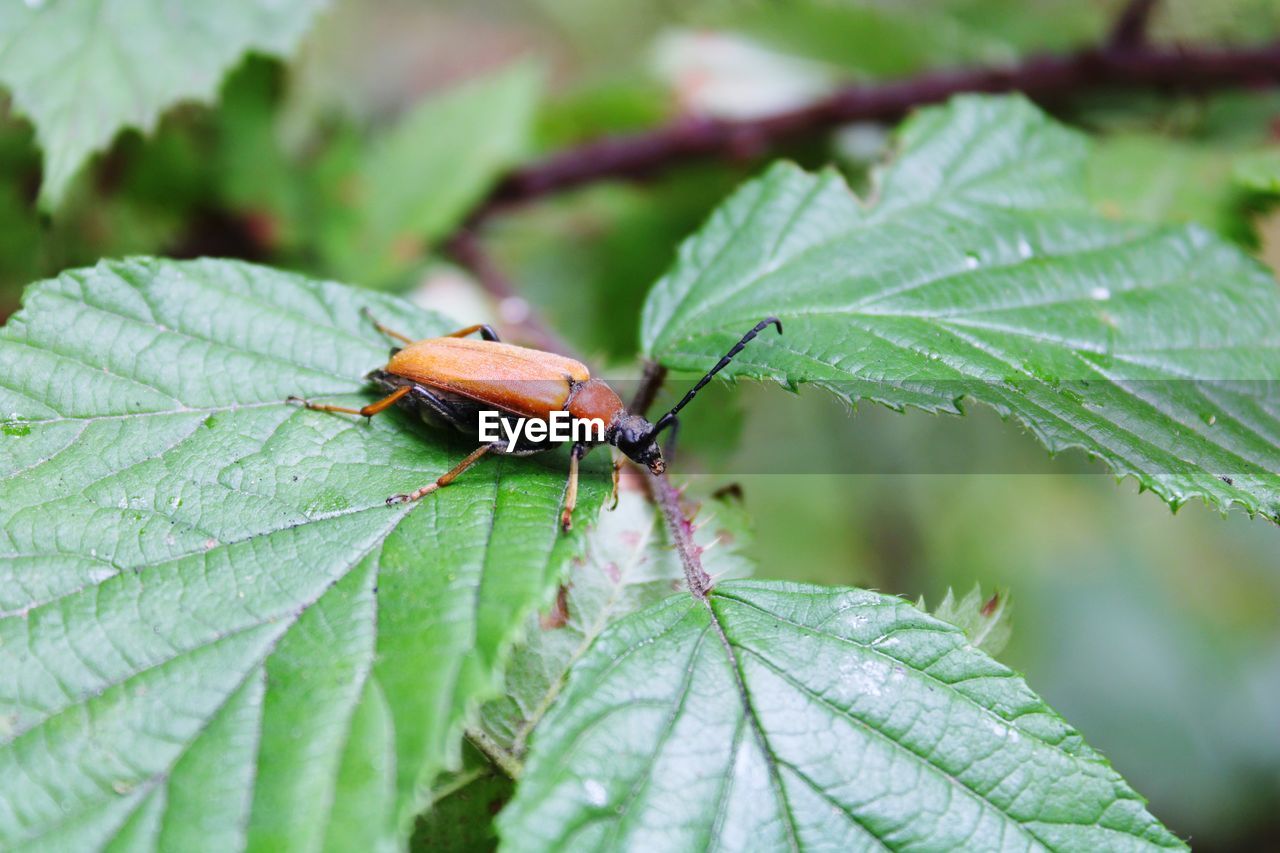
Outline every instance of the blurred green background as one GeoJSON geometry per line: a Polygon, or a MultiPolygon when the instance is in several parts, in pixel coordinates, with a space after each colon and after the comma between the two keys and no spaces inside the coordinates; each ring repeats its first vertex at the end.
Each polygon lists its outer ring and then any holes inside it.
{"type": "MultiPolygon", "coordinates": [[[[0,120],[0,319],[16,309],[23,285],[68,267],[131,253],[236,256],[405,294],[467,322],[519,320],[521,303],[495,303],[418,231],[413,206],[388,205],[371,162],[389,156],[427,157],[446,132],[437,126],[406,127],[415,104],[531,57],[546,86],[520,150],[525,157],[606,133],[640,129],[692,113],[743,117],[801,102],[845,80],[884,78],[957,63],[1005,63],[1032,51],[1068,49],[1100,38],[1120,3],[1097,0],[792,0],[697,0],[618,4],[587,0],[432,2],[344,0],[326,13],[291,63],[249,58],[229,76],[216,107],[183,106],[168,113],[155,134],[125,133],[79,177],[67,202],[51,218],[35,212],[41,158],[27,123],[4,112],[0,120]]],[[[689,472],[696,492],[739,482],[756,521],[759,576],[868,586],[936,603],[948,587],[1006,586],[1015,600],[1013,641],[1003,655],[1151,800],[1154,813],[1199,849],[1280,849],[1280,530],[1265,522],[1188,506],[1176,513],[1084,458],[1049,459],[1031,437],[982,409],[954,419],[862,406],[854,413],[815,392],[725,386],[685,417],[678,471],[689,472]]],[[[633,376],[639,305],[680,241],[737,182],[756,171],[764,160],[748,155],[732,162],[686,164],[635,183],[600,183],[495,217],[482,236],[519,293],[608,376],[633,376]]],[[[1089,190],[1106,215],[1202,223],[1278,266],[1280,221],[1271,210],[1276,186],[1249,177],[1280,147],[1280,92],[1260,91],[1177,98],[1144,92],[1083,95],[1054,107],[1058,117],[1095,135],[1089,190]]],[[[1159,6],[1151,37],[1161,42],[1251,43],[1280,37],[1280,3],[1275,0],[1168,0],[1159,6]]],[[[769,152],[811,165],[834,163],[859,187],[891,143],[887,128],[860,124],[769,152]]],[[[455,222],[436,222],[427,237],[441,238],[455,222]]]]}

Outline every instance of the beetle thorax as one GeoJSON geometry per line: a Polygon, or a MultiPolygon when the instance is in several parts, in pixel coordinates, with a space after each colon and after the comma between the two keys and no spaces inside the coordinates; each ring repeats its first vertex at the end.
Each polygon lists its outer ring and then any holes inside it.
{"type": "Polygon", "coordinates": [[[599,419],[607,426],[612,425],[619,416],[626,413],[622,402],[616,393],[604,381],[597,379],[592,379],[578,385],[570,397],[567,407],[570,414],[577,419],[599,419]]]}

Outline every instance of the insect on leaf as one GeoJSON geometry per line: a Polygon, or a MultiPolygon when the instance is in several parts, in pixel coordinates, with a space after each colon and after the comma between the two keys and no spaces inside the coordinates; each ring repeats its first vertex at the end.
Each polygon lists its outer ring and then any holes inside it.
{"type": "MultiPolygon", "coordinates": [[[[551,596],[577,539],[559,534],[558,518],[565,488],[563,460],[487,458],[449,487],[416,504],[388,507],[385,498],[432,481],[471,449],[395,409],[370,421],[283,405],[290,393],[360,406],[363,373],[385,362],[389,346],[358,313],[363,306],[416,337],[442,333],[456,324],[397,300],[237,262],[135,259],[67,273],[28,289],[24,307],[0,333],[0,411],[22,427],[0,436],[0,847],[99,848],[113,839],[146,848],[321,846],[349,849],[402,843],[437,771],[455,762],[464,711],[499,692],[508,647],[526,616],[551,596]]],[[[603,477],[585,476],[578,517],[586,523],[609,491],[603,477]]]]}
{"type": "Polygon", "coordinates": [[[782,163],[738,190],[680,250],[677,262],[649,294],[641,327],[644,350],[671,368],[701,371],[762,316],[778,315],[786,328],[785,336],[763,335],[728,367],[725,374],[820,385],[852,403],[862,399],[956,414],[967,397],[1023,422],[1052,452],[1080,447],[1176,506],[1195,498],[1280,519],[1280,287],[1261,265],[1202,228],[1128,224],[1099,218],[1082,192],[1086,139],[1058,125],[1022,98],[959,97],[946,106],[921,111],[901,130],[900,155],[881,172],[872,201],[862,202],[833,171],[812,174],[782,163]]]}

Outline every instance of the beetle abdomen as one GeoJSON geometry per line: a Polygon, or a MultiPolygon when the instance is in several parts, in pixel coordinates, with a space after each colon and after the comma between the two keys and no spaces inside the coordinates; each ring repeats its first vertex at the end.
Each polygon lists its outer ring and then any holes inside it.
{"type": "Polygon", "coordinates": [[[554,354],[496,342],[456,338],[433,338],[412,343],[393,355],[386,367],[385,371],[424,385],[463,395],[476,401],[530,417],[547,418],[550,412],[564,409],[574,383],[589,380],[589,371],[580,362],[554,354]]]}
{"type": "MultiPolygon", "coordinates": [[[[492,405],[483,403],[466,396],[430,387],[382,370],[374,370],[365,378],[382,390],[390,392],[407,385],[412,391],[397,402],[398,407],[417,414],[428,425],[439,428],[450,427],[466,435],[477,437],[479,432],[479,414],[484,409],[496,410],[492,405]]],[[[548,439],[536,442],[524,437],[515,451],[506,446],[512,429],[500,428],[498,441],[490,445],[495,452],[520,456],[535,454],[557,447],[562,443],[548,439]]],[[[514,427],[520,415],[497,409],[500,419],[514,427]]]]}

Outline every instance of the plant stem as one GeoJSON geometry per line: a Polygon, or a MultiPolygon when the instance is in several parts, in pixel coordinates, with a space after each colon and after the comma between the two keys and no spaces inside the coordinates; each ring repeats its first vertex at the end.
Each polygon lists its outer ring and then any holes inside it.
{"type": "MultiPolygon", "coordinates": [[[[713,581],[701,563],[701,548],[693,541],[693,526],[681,508],[679,492],[664,471],[661,475],[647,474],[647,484],[651,498],[660,508],[673,545],[679,554],[690,592],[695,598],[705,599],[713,581]]],[[[644,414],[653,403],[667,374],[666,368],[654,362],[646,362],[643,376],[629,410],[637,414],[644,414]]]]}
{"type": "Polygon", "coordinates": [[[648,483],[651,496],[661,510],[674,547],[680,556],[690,593],[697,599],[705,599],[712,585],[712,580],[701,564],[701,548],[693,542],[693,525],[686,517],[680,504],[679,492],[664,471],[661,475],[648,474],[648,483]]]}
{"type": "Polygon", "coordinates": [[[488,758],[505,774],[514,781],[519,779],[523,769],[521,761],[510,753],[487,734],[477,727],[467,728],[465,733],[468,740],[488,758]]]}
{"type": "Polygon", "coordinates": [[[646,361],[640,383],[632,400],[629,409],[632,413],[643,414],[651,407],[667,374],[667,368],[655,362],[646,361]]]}
{"type": "Polygon", "coordinates": [[[431,805],[433,806],[487,774],[488,768],[478,767],[464,772],[453,778],[446,784],[431,791],[431,805]]]}

